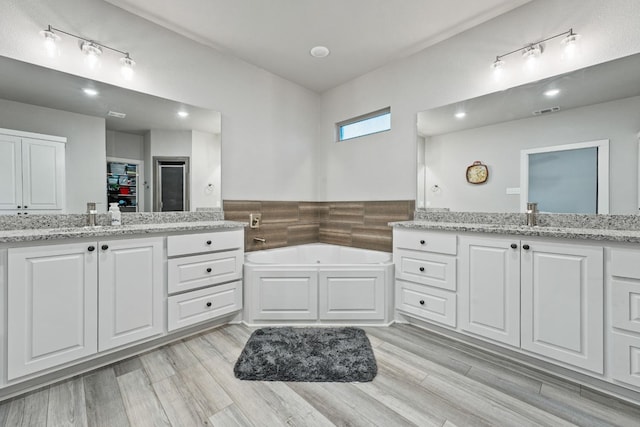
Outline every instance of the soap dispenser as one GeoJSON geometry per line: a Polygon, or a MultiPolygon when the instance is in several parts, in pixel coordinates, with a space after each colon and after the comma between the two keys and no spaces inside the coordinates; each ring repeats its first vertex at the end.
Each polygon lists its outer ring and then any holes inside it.
{"type": "Polygon", "coordinates": [[[111,221],[111,225],[114,226],[120,226],[121,224],[121,212],[119,209],[118,203],[109,203],[110,207],[109,208],[109,213],[111,221]]]}

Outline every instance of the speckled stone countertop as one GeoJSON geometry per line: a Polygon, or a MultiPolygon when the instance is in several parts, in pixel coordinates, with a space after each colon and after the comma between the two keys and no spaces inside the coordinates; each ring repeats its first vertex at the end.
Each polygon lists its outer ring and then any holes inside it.
{"type": "Polygon", "coordinates": [[[233,221],[225,221],[223,212],[219,208],[207,211],[191,212],[133,213],[122,213],[122,226],[112,226],[108,225],[109,218],[107,214],[97,214],[97,227],[87,227],[87,214],[31,215],[27,216],[7,215],[0,215],[0,243],[13,243],[33,241],[44,241],[62,239],[85,238],[158,233],[205,231],[211,231],[227,229],[241,229],[249,224],[233,221]]]}
{"type": "Polygon", "coordinates": [[[167,223],[145,224],[136,224],[117,226],[79,227],[44,228],[34,229],[0,230],[0,243],[12,243],[32,241],[43,241],[65,239],[101,237],[109,237],[127,235],[132,235],[175,232],[185,231],[189,232],[196,231],[215,231],[223,229],[242,229],[246,224],[241,222],[229,221],[196,221],[167,223]]]}
{"type": "Polygon", "coordinates": [[[538,226],[525,226],[526,216],[520,213],[485,213],[453,212],[449,213],[439,212],[435,213],[416,210],[415,221],[394,222],[389,224],[394,227],[421,230],[433,230],[484,233],[538,237],[542,237],[635,243],[640,243],[640,215],[589,215],[567,214],[538,214],[538,226]]]}

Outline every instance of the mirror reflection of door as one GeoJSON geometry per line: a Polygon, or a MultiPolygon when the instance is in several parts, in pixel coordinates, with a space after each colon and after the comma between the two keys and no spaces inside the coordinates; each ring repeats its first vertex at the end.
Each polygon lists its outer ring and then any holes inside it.
{"type": "Polygon", "coordinates": [[[185,157],[154,157],[154,211],[168,212],[171,211],[189,211],[189,206],[188,186],[189,178],[189,159],[185,157]]]}
{"type": "Polygon", "coordinates": [[[582,143],[561,145],[525,150],[521,151],[521,210],[527,202],[536,202],[540,212],[553,213],[578,213],[585,214],[608,213],[609,183],[608,156],[609,140],[601,140],[582,143]]]}

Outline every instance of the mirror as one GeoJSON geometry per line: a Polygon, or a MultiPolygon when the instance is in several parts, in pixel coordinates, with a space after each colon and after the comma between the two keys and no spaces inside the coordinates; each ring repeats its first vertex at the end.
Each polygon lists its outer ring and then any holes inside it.
{"type": "MultiPolygon", "coordinates": [[[[87,201],[96,201],[99,212],[107,212],[107,192],[116,193],[115,198],[130,210],[153,211],[153,157],[183,157],[191,159],[188,181],[190,209],[221,207],[221,113],[141,93],[0,56],[0,128],[66,137],[65,159],[65,213],[85,213],[87,201]],[[140,175],[128,180],[108,178],[107,160],[129,165],[126,171],[140,171],[140,175]],[[83,90],[88,88],[98,92],[93,96],[87,95],[83,90]],[[188,117],[177,116],[179,111],[188,112],[188,117]],[[137,194],[133,188],[137,184],[137,194]]],[[[113,202],[113,194],[108,198],[113,202]]]]}
{"type": "Polygon", "coordinates": [[[528,192],[529,188],[522,189],[521,160],[523,153],[542,148],[604,140],[609,140],[609,177],[608,214],[632,214],[638,212],[638,147],[640,126],[640,54],[630,56],[499,92],[417,113],[417,167],[418,175],[416,208],[447,208],[453,211],[482,212],[521,212],[524,204],[520,194],[528,192]],[[480,161],[488,167],[488,179],[482,184],[469,184],[465,177],[466,169],[476,161],[480,161]],[[455,117],[460,112],[467,113],[464,117],[455,117]]]}

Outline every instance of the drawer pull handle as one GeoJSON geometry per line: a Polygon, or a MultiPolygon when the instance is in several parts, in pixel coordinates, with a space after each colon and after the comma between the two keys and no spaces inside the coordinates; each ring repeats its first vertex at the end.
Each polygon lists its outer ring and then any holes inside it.
{"type": "Polygon", "coordinates": [[[521,247],[525,250],[529,250],[530,248],[530,246],[526,244],[521,247]]]}
{"type": "Polygon", "coordinates": [[[211,245],[212,243],[212,241],[211,240],[207,240],[206,243],[207,245],[211,245]]]}
{"type": "Polygon", "coordinates": [[[420,240],[420,244],[423,245],[426,243],[425,240],[420,240]]]}
{"type": "Polygon", "coordinates": [[[421,267],[419,268],[420,272],[424,272],[425,270],[425,268],[423,267],[421,267]]]}
{"type": "Polygon", "coordinates": [[[423,300],[421,300],[419,301],[420,305],[424,305],[425,303],[425,301],[423,300]]]}
{"type": "Polygon", "coordinates": [[[212,267],[211,269],[210,267],[206,269],[207,274],[208,273],[211,273],[212,271],[212,267]]]}
{"type": "Polygon", "coordinates": [[[517,244],[513,243],[509,246],[513,249],[516,249],[517,248],[517,244]]]}
{"type": "Polygon", "coordinates": [[[105,244],[106,245],[102,245],[101,248],[102,250],[106,250],[110,247],[109,246],[105,244]]]}
{"type": "Polygon", "coordinates": [[[206,305],[206,307],[211,307],[212,306],[212,302],[207,302],[206,305]]]}
{"type": "Polygon", "coordinates": [[[86,249],[90,252],[92,252],[96,249],[95,248],[94,246],[90,246],[86,249]]]}

